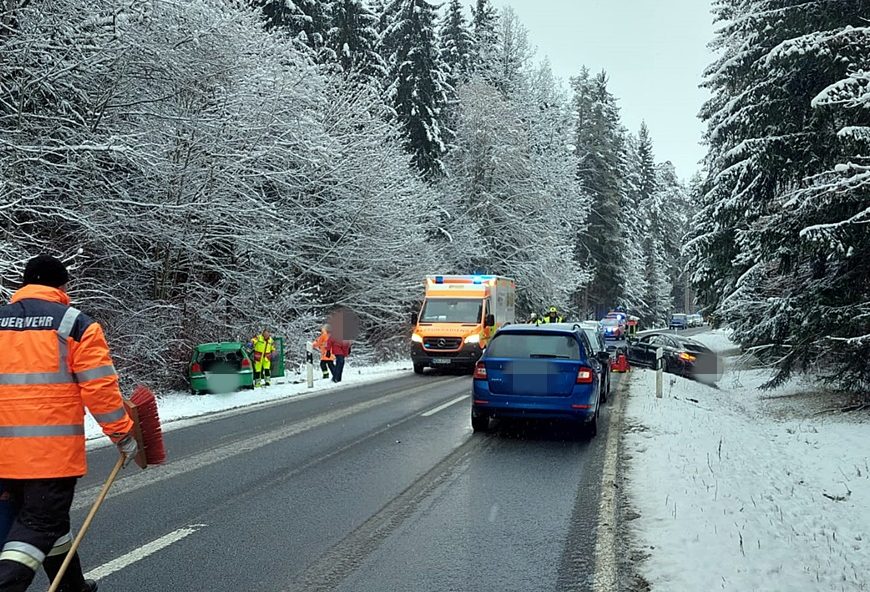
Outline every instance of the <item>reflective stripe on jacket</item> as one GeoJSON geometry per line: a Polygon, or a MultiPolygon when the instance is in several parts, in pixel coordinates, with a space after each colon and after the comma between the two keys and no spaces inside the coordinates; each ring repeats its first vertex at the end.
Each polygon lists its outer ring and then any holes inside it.
{"type": "Polygon", "coordinates": [[[319,350],[320,354],[320,359],[323,361],[334,361],[335,357],[333,353],[328,347],[329,333],[323,329],[321,334],[313,343],[313,348],[319,350]]]}
{"type": "Polygon", "coordinates": [[[14,294],[11,303],[0,308],[0,391],[0,478],[25,479],[81,476],[87,473],[83,416],[85,406],[100,424],[105,434],[117,442],[134,427],[125,410],[108,347],[100,325],[76,309],[69,306],[69,296],[61,290],[41,285],[27,285],[14,294]]]}
{"type": "Polygon", "coordinates": [[[252,340],[254,355],[254,362],[255,370],[259,371],[263,368],[270,369],[271,365],[271,356],[275,351],[275,347],[273,338],[266,339],[261,333],[252,340]]]}

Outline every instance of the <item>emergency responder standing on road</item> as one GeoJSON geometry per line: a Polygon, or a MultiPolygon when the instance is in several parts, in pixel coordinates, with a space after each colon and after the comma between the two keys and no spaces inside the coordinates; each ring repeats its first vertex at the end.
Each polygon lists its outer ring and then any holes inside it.
{"type": "MultiPolygon", "coordinates": [[[[28,588],[41,564],[52,580],[58,572],[72,543],[69,514],[77,479],[86,473],[85,433],[83,419],[85,406],[128,461],[136,455],[136,440],[131,434],[133,423],[126,413],[108,347],[101,326],[70,305],[66,291],[69,274],[61,260],[41,254],[27,262],[22,288],[13,295],[10,304],[0,308],[0,476],[15,508],[15,517],[0,551],[0,592],[23,592],[28,588]]],[[[84,580],[79,558],[74,556],[61,584],[64,592],[91,592],[97,589],[96,582],[84,580]]]]}
{"type": "Polygon", "coordinates": [[[253,350],[254,364],[254,383],[255,387],[262,386],[264,382],[266,387],[271,385],[271,362],[275,352],[275,344],[268,330],[264,330],[252,340],[251,345],[253,350]]]}
{"type": "Polygon", "coordinates": [[[536,325],[540,324],[540,321],[538,316],[537,313],[533,312],[530,315],[529,319],[528,324],[532,324],[536,325]]]}
{"type": "Polygon", "coordinates": [[[328,325],[324,325],[321,330],[321,334],[313,343],[313,347],[320,352],[320,368],[322,372],[322,377],[326,379],[330,378],[330,373],[335,376],[335,356],[328,346],[328,342],[330,334],[328,325]]]}
{"type": "Polygon", "coordinates": [[[558,311],[557,307],[551,306],[547,314],[543,318],[542,322],[546,324],[549,323],[560,323],[564,322],[564,318],[558,311]]]}

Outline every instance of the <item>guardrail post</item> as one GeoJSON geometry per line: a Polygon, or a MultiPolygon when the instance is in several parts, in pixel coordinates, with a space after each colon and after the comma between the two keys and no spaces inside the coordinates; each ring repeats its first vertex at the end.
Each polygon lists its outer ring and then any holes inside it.
{"type": "Polygon", "coordinates": [[[663,354],[663,347],[656,348],[656,398],[663,398],[663,366],[662,362],[663,354]]]}
{"type": "Polygon", "coordinates": [[[308,342],[306,348],[306,364],[307,386],[309,388],[313,388],[314,384],[314,373],[313,362],[314,358],[313,354],[314,350],[313,346],[313,342],[308,342]]]}

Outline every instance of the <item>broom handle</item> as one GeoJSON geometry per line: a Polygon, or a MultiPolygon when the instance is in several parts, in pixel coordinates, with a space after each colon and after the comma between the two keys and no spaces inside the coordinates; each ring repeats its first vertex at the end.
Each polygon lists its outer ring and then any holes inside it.
{"type": "Polygon", "coordinates": [[[75,538],[62,564],[49,589],[49,592],[56,592],[66,571],[94,518],[101,505],[107,496],[109,490],[123,466],[125,459],[125,455],[121,454],[91,508],[75,538]]]}

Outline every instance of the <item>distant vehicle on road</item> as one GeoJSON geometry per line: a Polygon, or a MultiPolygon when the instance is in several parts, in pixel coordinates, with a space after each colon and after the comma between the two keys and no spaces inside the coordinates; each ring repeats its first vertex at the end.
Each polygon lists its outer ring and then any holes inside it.
{"type": "Polygon", "coordinates": [[[561,323],[542,326],[514,325],[502,328],[493,338],[475,369],[473,383],[472,426],[475,432],[487,432],[491,418],[531,418],[565,420],[573,421],[580,430],[590,436],[595,436],[605,378],[604,367],[610,359],[607,351],[596,353],[586,333],[579,325],[561,323]]]}
{"type": "Polygon", "coordinates": [[[624,339],[626,331],[625,321],[615,318],[608,317],[601,320],[601,324],[604,329],[604,333],[605,339],[624,339]]]}
{"type": "Polygon", "coordinates": [[[629,344],[627,349],[629,361],[632,365],[643,366],[651,368],[655,366],[656,350],[661,347],[663,351],[663,371],[698,380],[707,383],[715,383],[721,378],[722,372],[721,362],[715,352],[699,342],[686,337],[669,334],[652,334],[643,336],[639,339],[629,344]]]}
{"type": "Polygon", "coordinates": [[[688,326],[691,328],[700,327],[704,325],[703,319],[701,315],[696,313],[697,314],[691,314],[687,315],[688,326]]]}
{"type": "Polygon", "coordinates": [[[669,324],[669,329],[680,330],[684,329],[689,328],[688,315],[682,313],[672,314],[669,324]]]}

